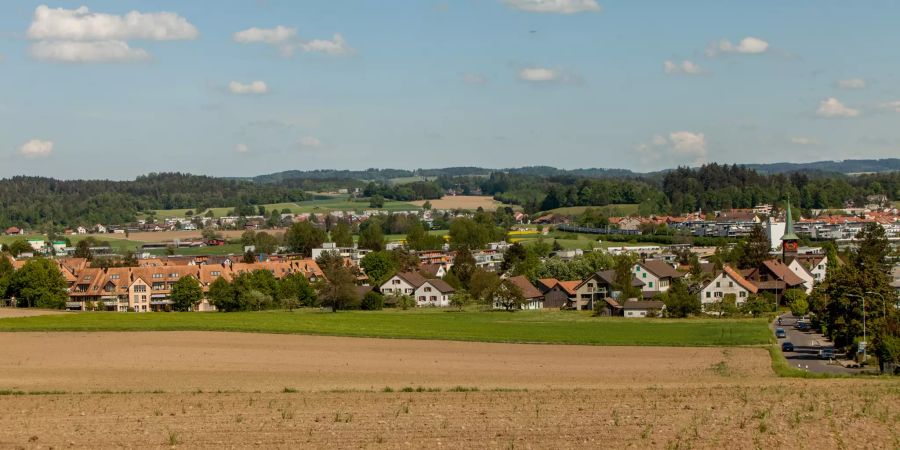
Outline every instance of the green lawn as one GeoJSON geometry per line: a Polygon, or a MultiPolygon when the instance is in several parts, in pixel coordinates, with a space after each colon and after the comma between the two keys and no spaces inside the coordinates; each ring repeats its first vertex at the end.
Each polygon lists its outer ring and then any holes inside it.
{"type": "Polygon", "coordinates": [[[485,312],[455,312],[433,309],[417,309],[408,311],[389,310],[376,312],[355,311],[334,313],[312,310],[229,313],[85,313],[0,319],[0,331],[232,331],[365,337],[431,339],[496,342],[601,345],[716,346],[759,345],[771,343],[772,336],[765,319],[636,319],[591,317],[588,313],[553,311],[485,312]]]}

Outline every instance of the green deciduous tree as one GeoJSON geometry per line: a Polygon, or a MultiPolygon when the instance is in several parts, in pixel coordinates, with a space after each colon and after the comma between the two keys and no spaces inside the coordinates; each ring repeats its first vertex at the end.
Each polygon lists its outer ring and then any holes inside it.
{"type": "Polygon", "coordinates": [[[376,251],[366,254],[360,261],[360,267],[369,279],[370,284],[377,286],[383,283],[391,276],[398,271],[397,262],[390,251],[376,251]]]}
{"type": "Polygon", "coordinates": [[[361,248],[376,251],[384,250],[384,235],[381,226],[380,220],[372,218],[368,220],[360,226],[360,232],[358,246],[361,248]]]}
{"type": "Polygon", "coordinates": [[[498,283],[489,295],[493,303],[499,305],[508,311],[519,310],[525,301],[521,288],[508,279],[504,279],[498,283]]]}
{"type": "Polygon", "coordinates": [[[220,277],[213,281],[210,285],[208,296],[211,304],[215,306],[218,311],[228,312],[233,311],[239,311],[244,308],[237,299],[235,290],[231,283],[220,277]]]}
{"type": "Polygon", "coordinates": [[[383,295],[375,291],[369,291],[364,295],[360,305],[360,309],[367,310],[379,310],[383,309],[385,300],[383,295]]]}
{"type": "Polygon", "coordinates": [[[701,311],[701,303],[699,297],[689,291],[686,284],[681,279],[675,279],[672,283],[667,291],[661,295],[661,299],[664,303],[666,307],[666,315],[672,317],[681,318],[699,314],[701,311]]]}
{"type": "Polygon", "coordinates": [[[192,309],[193,305],[199,302],[202,298],[202,290],[199,282],[192,276],[184,276],[174,283],[170,297],[173,308],[177,311],[188,311],[192,309]]]}
{"type": "Polygon", "coordinates": [[[29,261],[13,274],[9,289],[18,301],[19,307],[33,307],[57,309],[63,308],[68,297],[66,291],[67,285],[57,265],[51,261],[43,258],[36,258],[29,261]]]}
{"type": "Polygon", "coordinates": [[[282,306],[290,310],[300,306],[314,306],[316,299],[316,292],[307,279],[302,273],[297,272],[288,274],[279,280],[276,295],[279,301],[282,302],[282,306]]]}
{"type": "Polygon", "coordinates": [[[318,301],[320,305],[330,308],[334,312],[343,309],[348,309],[356,305],[358,301],[356,287],[356,277],[349,269],[342,264],[332,264],[322,268],[326,279],[318,281],[318,301]]]}
{"type": "Polygon", "coordinates": [[[769,258],[770,246],[770,242],[765,233],[761,225],[756,224],[747,239],[740,244],[740,258],[738,262],[738,266],[743,269],[757,268],[761,266],[764,261],[769,258]]]}
{"type": "Polygon", "coordinates": [[[285,232],[284,239],[284,243],[291,251],[299,253],[305,256],[311,256],[313,248],[319,248],[326,239],[326,232],[320,228],[314,226],[308,221],[296,222],[285,232]]]}
{"type": "Polygon", "coordinates": [[[336,223],[330,232],[331,241],[335,243],[339,247],[352,247],[353,243],[353,238],[350,227],[345,221],[341,220],[336,223]]]}

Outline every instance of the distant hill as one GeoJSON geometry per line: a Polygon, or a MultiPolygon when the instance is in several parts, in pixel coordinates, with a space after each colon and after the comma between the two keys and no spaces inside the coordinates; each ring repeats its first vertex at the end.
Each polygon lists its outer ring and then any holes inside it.
{"type": "Polygon", "coordinates": [[[846,174],[872,173],[900,171],[900,159],[896,158],[889,158],[885,159],[866,159],[835,161],[823,161],[804,163],[785,163],[753,164],[743,164],[744,167],[750,168],[762,173],[767,173],[771,174],[793,172],[826,172],[846,174]]]}
{"type": "MultiPolygon", "coordinates": [[[[486,176],[493,172],[503,172],[512,174],[545,177],[558,177],[567,176],[603,179],[612,178],[659,177],[672,169],[655,172],[637,172],[626,169],[600,168],[561,169],[549,166],[529,166],[514,168],[495,169],[470,166],[411,170],[395,169],[371,169],[354,171],[348,170],[312,170],[308,171],[292,170],[257,176],[249,179],[259,183],[277,183],[289,180],[349,180],[386,181],[397,178],[446,176],[450,177],[467,176],[486,176]]],[[[762,164],[737,164],[764,174],[774,174],[796,172],[827,174],[853,174],[891,172],[900,171],[900,158],[888,158],[886,159],[866,159],[835,161],[821,161],[805,163],[789,163],[785,162],[762,164]]]]}

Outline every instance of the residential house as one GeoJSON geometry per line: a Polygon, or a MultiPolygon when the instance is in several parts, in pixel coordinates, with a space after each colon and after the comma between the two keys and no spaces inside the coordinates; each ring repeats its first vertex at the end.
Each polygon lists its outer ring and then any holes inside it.
{"type": "MultiPolygon", "coordinates": [[[[619,297],[619,292],[615,288],[615,281],[616,275],[614,270],[606,270],[593,273],[583,280],[574,288],[575,296],[571,306],[575,309],[582,310],[593,310],[598,301],[606,304],[605,299],[610,298],[615,299],[619,297]]],[[[642,288],[644,283],[640,280],[632,276],[632,286],[638,288],[642,288]]]]}
{"type": "Polygon", "coordinates": [[[785,290],[796,288],[804,289],[804,280],[797,276],[789,267],[779,260],[773,259],[764,261],[760,267],[741,271],[741,275],[757,286],[758,292],[762,293],[765,292],[771,293],[776,299],[780,303],[785,290]]]}
{"type": "Polygon", "coordinates": [[[715,305],[722,301],[726,294],[735,294],[736,307],[742,305],[751,294],[755,294],[759,291],[755,285],[730,266],[725,266],[721,272],[700,289],[700,299],[704,311],[711,311],[715,310],[715,305]]]}
{"type": "Polygon", "coordinates": [[[450,297],[455,290],[440,278],[427,279],[417,272],[402,272],[396,274],[381,284],[379,288],[380,292],[386,296],[397,295],[409,295],[415,299],[417,306],[435,306],[444,307],[450,305],[450,297]]]}
{"type": "Polygon", "coordinates": [[[41,238],[29,238],[31,239],[27,239],[27,242],[31,247],[34,251],[41,251],[44,249],[45,245],[45,241],[41,238]]]}
{"type": "MultiPolygon", "coordinates": [[[[520,289],[525,300],[520,309],[527,310],[537,310],[543,308],[543,293],[537,288],[524,276],[515,276],[508,279],[510,283],[511,283],[520,289]]],[[[494,309],[504,309],[504,307],[498,303],[494,301],[494,309]]]]}
{"type": "Polygon", "coordinates": [[[808,268],[795,257],[787,265],[790,270],[796,275],[803,280],[804,284],[803,285],[804,290],[808,295],[812,292],[815,282],[815,278],[808,268]]]}
{"type": "Polygon", "coordinates": [[[94,231],[99,234],[103,234],[107,233],[107,229],[104,225],[100,224],[98,224],[94,226],[94,231]]]}
{"type": "Polygon", "coordinates": [[[632,272],[636,278],[643,282],[642,290],[645,297],[651,297],[667,291],[674,280],[683,278],[686,274],[679,272],[672,266],[661,260],[648,260],[639,261],[632,269],[632,272]]]}
{"type": "Polygon", "coordinates": [[[543,308],[569,308],[573,307],[573,302],[577,295],[575,289],[581,282],[581,280],[561,281],[554,278],[538,279],[538,286],[544,295],[543,308]]]}
{"type": "Polygon", "coordinates": [[[443,278],[449,271],[450,265],[445,263],[441,264],[423,264],[419,266],[419,271],[427,274],[431,278],[443,278]]]}
{"type": "Polygon", "coordinates": [[[662,301],[644,300],[640,301],[634,300],[629,300],[622,304],[623,313],[624,317],[629,318],[660,317],[666,305],[662,301]]]}
{"type": "Polygon", "coordinates": [[[14,226],[11,226],[5,230],[5,234],[8,235],[12,236],[17,235],[24,235],[24,230],[14,226]]]}
{"type": "Polygon", "coordinates": [[[75,231],[76,231],[76,234],[83,235],[88,233],[88,230],[83,226],[78,226],[75,231]]]}

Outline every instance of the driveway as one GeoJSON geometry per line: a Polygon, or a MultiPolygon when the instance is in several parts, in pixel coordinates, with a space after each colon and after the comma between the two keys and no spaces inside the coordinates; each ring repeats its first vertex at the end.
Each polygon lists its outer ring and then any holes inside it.
{"type": "Polygon", "coordinates": [[[873,370],[871,369],[860,369],[846,368],[837,364],[828,364],[829,361],[819,359],[818,352],[823,349],[833,349],[833,344],[826,337],[814,330],[806,331],[800,331],[795,328],[797,320],[793,315],[787,313],[781,316],[782,321],[780,326],[776,318],[771,325],[773,332],[775,328],[783,328],[788,338],[781,338],[777,339],[779,347],[784,342],[788,341],[794,344],[794,352],[783,352],[789,365],[816,373],[847,374],[857,374],[864,370],[873,370]]]}

